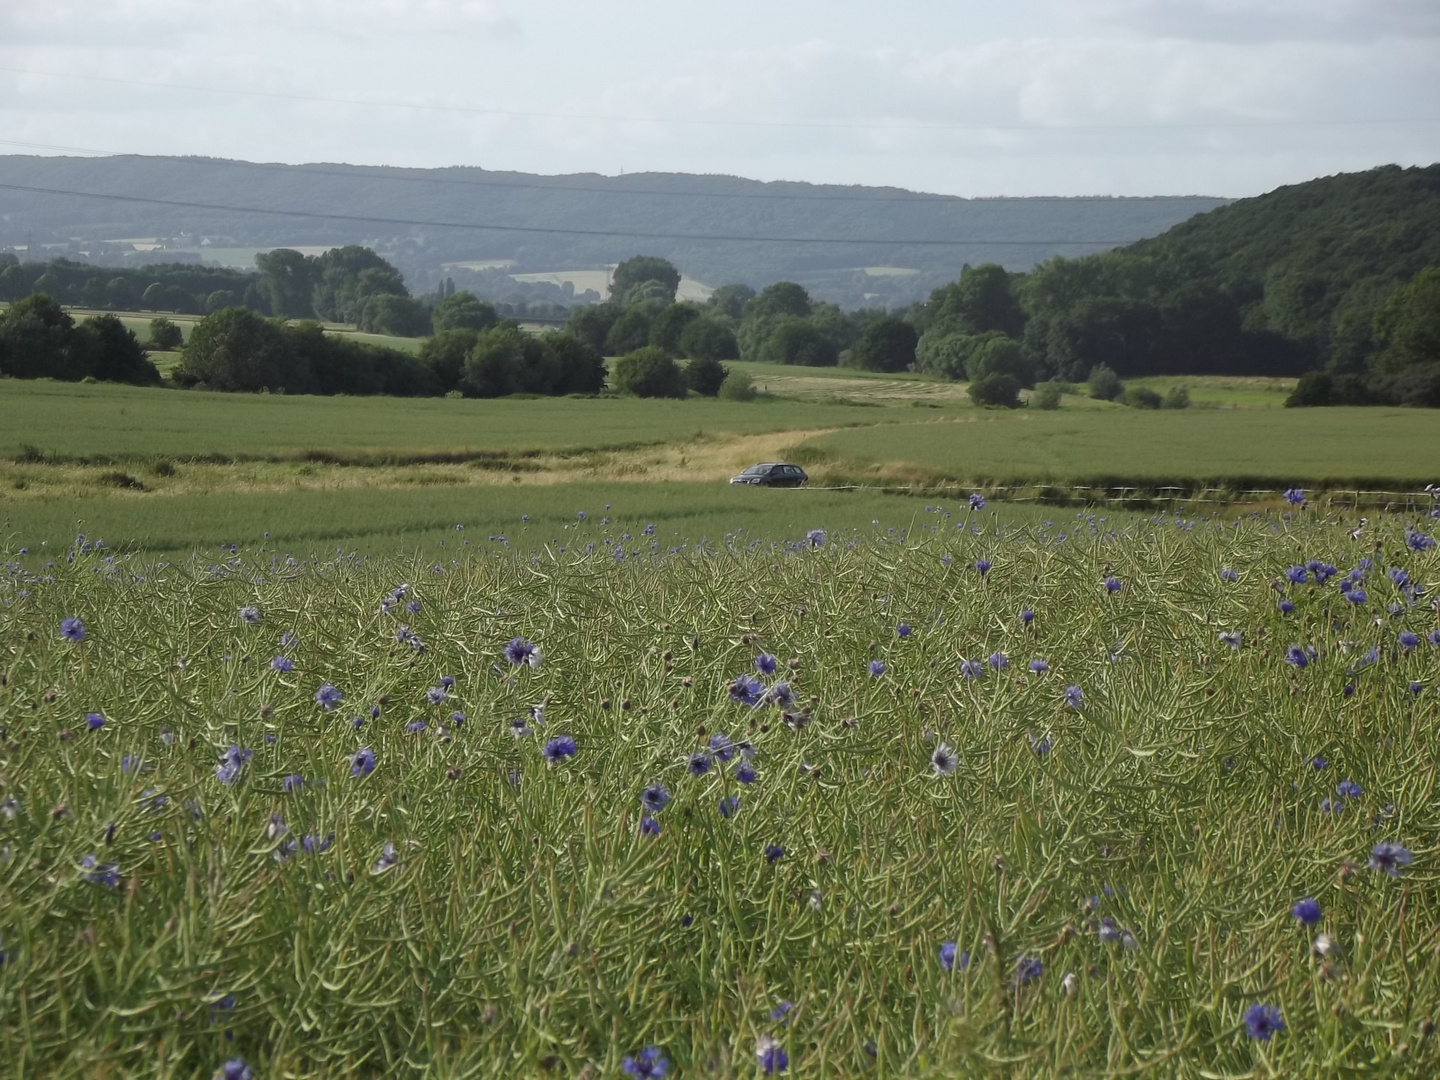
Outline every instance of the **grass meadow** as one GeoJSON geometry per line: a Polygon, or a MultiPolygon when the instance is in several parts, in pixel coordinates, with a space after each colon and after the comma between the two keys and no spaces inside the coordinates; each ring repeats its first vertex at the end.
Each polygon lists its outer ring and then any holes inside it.
{"type": "Polygon", "coordinates": [[[1046,526],[951,502],[860,530],[717,536],[705,546],[602,524],[591,504],[561,551],[524,542],[405,555],[298,560],[262,537],[234,552],[155,564],[85,540],[45,561],[17,560],[0,579],[0,1059],[9,1077],[204,1077],[227,1062],[261,1076],[621,1076],[664,1058],[671,1076],[1431,1076],[1440,1068],[1432,1022],[1440,1006],[1437,748],[1440,568],[1425,519],[1378,515],[1357,534],[1308,510],[1216,520],[1069,515],[1046,526]]]}

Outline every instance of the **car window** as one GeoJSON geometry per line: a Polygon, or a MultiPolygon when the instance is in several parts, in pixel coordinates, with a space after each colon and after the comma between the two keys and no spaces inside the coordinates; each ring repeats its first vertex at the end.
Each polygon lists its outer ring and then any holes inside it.
{"type": "Polygon", "coordinates": [[[755,465],[744,470],[742,475],[753,476],[767,475],[770,471],[770,465],[755,465]]]}

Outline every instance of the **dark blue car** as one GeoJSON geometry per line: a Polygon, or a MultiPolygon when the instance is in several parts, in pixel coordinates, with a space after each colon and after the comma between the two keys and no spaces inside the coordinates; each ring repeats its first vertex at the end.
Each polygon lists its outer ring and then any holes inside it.
{"type": "Polygon", "coordinates": [[[800,487],[808,483],[808,476],[802,468],[792,463],[760,463],[750,467],[731,479],[730,484],[754,485],[778,487],[800,487]]]}

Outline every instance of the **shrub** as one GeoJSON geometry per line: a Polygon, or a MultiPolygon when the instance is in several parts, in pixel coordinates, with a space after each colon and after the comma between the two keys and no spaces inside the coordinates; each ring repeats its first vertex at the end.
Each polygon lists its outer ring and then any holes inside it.
{"type": "Polygon", "coordinates": [[[1121,397],[1124,392],[1124,385],[1115,371],[1105,364],[1096,365],[1091,371],[1088,380],[1089,395],[1095,399],[1113,401],[1121,397]]]}
{"type": "Polygon", "coordinates": [[[739,370],[731,370],[720,387],[718,395],[722,400],[741,402],[753,401],[757,394],[751,376],[746,372],[739,370]]]}
{"type": "Polygon", "coordinates": [[[151,320],[149,325],[150,339],[150,345],[157,350],[168,351],[180,348],[184,341],[182,329],[168,318],[161,316],[151,320]]]}
{"type": "Polygon", "coordinates": [[[1143,387],[1133,387],[1126,390],[1123,396],[1124,404],[1130,407],[1140,409],[1160,409],[1163,403],[1161,396],[1156,391],[1143,387]]]}
{"type": "Polygon", "coordinates": [[[648,346],[635,350],[617,360],[610,380],[615,389],[640,397],[663,398],[685,398],[687,391],[684,376],[675,361],[656,348],[648,346]]]}
{"type": "Polygon", "coordinates": [[[728,369],[716,359],[691,359],[684,368],[685,381],[689,388],[702,396],[711,397],[717,396],[729,373],[728,369]]]}
{"type": "Polygon", "coordinates": [[[1029,400],[1030,406],[1043,410],[1050,411],[1059,409],[1065,392],[1065,384],[1056,382],[1043,382],[1037,384],[1029,400]]]}
{"type": "Polygon", "coordinates": [[[1020,407],[1021,403],[1019,397],[1020,383],[1014,376],[1006,374],[988,374],[972,382],[969,387],[968,394],[972,402],[979,406],[996,406],[1014,409],[1020,407]]]}
{"type": "Polygon", "coordinates": [[[1191,403],[1187,387],[1177,385],[1172,387],[1167,393],[1162,403],[1162,409],[1188,409],[1191,403]]]}
{"type": "Polygon", "coordinates": [[[915,364],[918,336],[913,326],[898,318],[887,316],[876,320],[867,327],[851,350],[850,365],[867,370],[881,372],[899,372],[908,370],[915,364]]]}
{"type": "Polygon", "coordinates": [[[431,316],[434,329],[437,334],[448,331],[465,330],[477,332],[493,328],[499,321],[498,313],[492,304],[480,300],[473,294],[466,291],[454,293],[440,301],[433,310],[431,316]]]}

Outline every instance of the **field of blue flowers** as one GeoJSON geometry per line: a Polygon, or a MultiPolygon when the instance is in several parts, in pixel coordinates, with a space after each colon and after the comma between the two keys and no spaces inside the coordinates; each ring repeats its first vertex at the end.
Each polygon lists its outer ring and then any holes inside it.
{"type": "Polygon", "coordinates": [[[11,561],[0,581],[0,1065],[5,1076],[733,1076],[952,1075],[1429,1076],[1440,1070],[1433,1026],[1440,1005],[1439,566],[1429,517],[1327,522],[1292,492],[1292,510],[1227,520],[1074,518],[1015,528],[976,505],[938,507],[909,530],[659,549],[593,525],[595,547],[470,555],[430,565],[392,556],[307,563],[264,548],[154,565],[81,537],[65,557],[11,561]]]}

